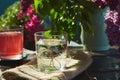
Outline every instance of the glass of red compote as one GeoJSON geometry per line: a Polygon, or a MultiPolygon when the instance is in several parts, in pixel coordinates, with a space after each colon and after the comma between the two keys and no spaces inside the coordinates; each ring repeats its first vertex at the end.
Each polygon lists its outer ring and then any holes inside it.
{"type": "Polygon", "coordinates": [[[0,59],[17,60],[22,59],[23,49],[23,29],[22,28],[18,28],[16,29],[10,29],[0,30],[0,59]]]}

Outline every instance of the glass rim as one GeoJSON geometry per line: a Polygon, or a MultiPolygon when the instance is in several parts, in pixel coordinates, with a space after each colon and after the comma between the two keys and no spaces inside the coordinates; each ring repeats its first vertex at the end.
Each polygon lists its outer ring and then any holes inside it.
{"type": "Polygon", "coordinates": [[[22,26],[21,28],[11,28],[5,29],[1,29],[0,32],[4,32],[13,31],[23,31],[23,30],[22,26]]]}
{"type": "MultiPolygon", "coordinates": [[[[54,33],[52,34],[57,33],[59,33],[54,35],[66,34],[67,36],[67,32],[63,31],[61,32],[57,31],[53,31],[49,33],[54,33]]],[[[41,35],[45,33],[45,31],[39,31],[34,33],[36,36],[36,34],[40,34],[41,32],[41,35]]]]}
{"type": "Polygon", "coordinates": [[[2,32],[7,31],[15,31],[15,30],[19,31],[24,29],[25,28],[21,25],[15,25],[17,26],[13,25],[8,25],[10,26],[7,26],[3,28],[0,29],[1,32],[4,31],[2,32]]]}
{"type": "Polygon", "coordinates": [[[66,32],[62,32],[62,33],[58,31],[52,31],[54,32],[58,32],[58,34],[51,34],[47,33],[49,34],[44,34],[44,31],[38,31],[40,32],[36,32],[34,35],[35,40],[38,36],[39,40],[40,38],[43,39],[62,39],[64,35],[64,37],[67,41],[68,40],[68,36],[66,32]]]}

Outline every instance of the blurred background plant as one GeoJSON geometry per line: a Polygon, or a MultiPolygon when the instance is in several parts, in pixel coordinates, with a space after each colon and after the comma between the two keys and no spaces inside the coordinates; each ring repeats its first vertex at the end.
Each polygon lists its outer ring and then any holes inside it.
{"type": "Polygon", "coordinates": [[[15,27],[21,24],[21,23],[19,20],[18,22],[17,15],[20,9],[19,5],[20,7],[20,2],[15,2],[15,3],[11,5],[6,9],[8,10],[4,10],[6,11],[0,16],[0,30],[7,28],[11,25],[13,26],[11,27],[15,26],[15,27]]]}
{"type": "MultiPolygon", "coordinates": [[[[77,27],[81,25],[82,25],[84,30],[92,35],[94,35],[94,34],[91,27],[91,23],[89,19],[89,14],[94,14],[94,11],[95,13],[96,9],[98,9],[96,5],[90,0],[34,0],[35,7],[38,15],[43,19],[47,17],[45,16],[48,16],[50,20],[50,30],[64,31],[68,33],[69,40],[72,40],[74,38],[76,30],[78,29],[77,27]],[[80,24],[78,23],[81,22],[80,24]]],[[[80,36],[80,32],[78,35],[80,36]]],[[[76,41],[78,42],[77,39],[76,41]]]]}
{"type": "MultiPolygon", "coordinates": [[[[25,33],[25,39],[28,42],[35,41],[33,40],[34,35],[33,34],[38,31],[44,30],[59,31],[59,32],[64,31],[68,33],[68,37],[69,41],[73,40],[76,34],[76,31],[80,32],[79,31],[78,28],[79,26],[83,26],[83,29],[88,33],[92,35],[94,35],[94,31],[93,33],[91,26],[91,23],[89,19],[89,14],[94,14],[94,13],[98,7],[90,0],[22,0],[18,1],[9,7],[8,8],[4,14],[0,17],[0,29],[6,28],[7,26],[11,26],[15,27],[20,25],[24,27],[25,33]],[[78,23],[79,22],[81,23],[78,23]]],[[[80,33],[78,33],[78,38],[80,35],[80,33]]],[[[78,40],[75,41],[78,42],[78,40]]]]}
{"type": "Polygon", "coordinates": [[[105,31],[107,35],[109,40],[109,44],[112,46],[119,46],[119,50],[118,48],[120,54],[120,36],[119,38],[120,34],[120,0],[92,0],[98,7],[102,9],[106,7],[108,8],[108,10],[105,16],[105,21],[107,25],[106,27],[106,31],[105,31]]]}
{"type": "Polygon", "coordinates": [[[21,13],[22,9],[20,6],[21,5],[20,1],[18,1],[8,7],[4,14],[0,17],[0,30],[7,29],[15,27],[17,28],[18,27],[23,27],[24,33],[24,47],[30,49],[35,50],[34,43],[34,33],[38,31],[43,31],[44,27],[44,24],[43,24],[41,19],[37,17],[35,10],[36,9],[32,9],[31,4],[28,5],[30,6],[25,9],[27,10],[21,13]]]}

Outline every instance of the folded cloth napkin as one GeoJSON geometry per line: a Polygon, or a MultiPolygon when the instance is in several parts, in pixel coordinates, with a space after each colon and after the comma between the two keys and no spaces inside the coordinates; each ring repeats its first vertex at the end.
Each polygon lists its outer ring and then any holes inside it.
{"type": "Polygon", "coordinates": [[[47,74],[41,73],[43,72],[38,72],[36,66],[36,59],[30,60],[32,61],[28,63],[21,66],[19,66],[15,68],[9,69],[5,71],[2,73],[2,77],[6,80],[69,80],[73,78],[84,70],[91,64],[92,61],[93,60],[84,53],[82,52],[77,52],[75,53],[72,54],[72,55],[73,59],[69,59],[71,60],[68,62],[66,70],[62,71],[57,71],[53,73],[47,74]],[[75,54],[76,58],[73,56],[73,54],[75,54]]]}
{"type": "Polygon", "coordinates": [[[66,80],[65,77],[65,76],[62,72],[58,72],[50,74],[45,74],[41,72],[36,71],[35,67],[32,65],[22,65],[24,66],[17,67],[13,69],[8,70],[4,72],[3,73],[2,75],[4,79],[9,80],[49,80],[47,79],[56,80],[66,80]]]}

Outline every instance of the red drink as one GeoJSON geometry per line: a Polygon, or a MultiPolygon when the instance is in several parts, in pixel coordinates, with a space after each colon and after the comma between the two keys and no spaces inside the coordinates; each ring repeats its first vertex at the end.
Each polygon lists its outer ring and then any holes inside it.
{"type": "Polygon", "coordinates": [[[7,59],[21,59],[22,58],[23,48],[23,33],[21,32],[0,32],[0,58],[7,59]]]}

